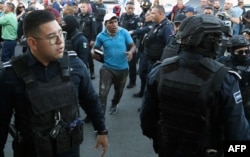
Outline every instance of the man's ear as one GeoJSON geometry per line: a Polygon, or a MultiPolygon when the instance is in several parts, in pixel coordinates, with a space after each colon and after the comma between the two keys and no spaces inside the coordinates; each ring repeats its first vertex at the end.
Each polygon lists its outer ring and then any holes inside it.
{"type": "Polygon", "coordinates": [[[32,49],[37,49],[37,42],[34,38],[30,37],[27,38],[27,43],[31,50],[32,49]]]}

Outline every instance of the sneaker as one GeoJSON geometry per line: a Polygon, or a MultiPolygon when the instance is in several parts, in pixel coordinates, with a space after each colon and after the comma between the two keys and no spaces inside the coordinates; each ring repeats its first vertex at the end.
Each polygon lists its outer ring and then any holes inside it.
{"type": "Polygon", "coordinates": [[[92,80],[95,79],[95,73],[93,72],[91,72],[90,77],[92,80]]]}
{"type": "Polygon", "coordinates": [[[91,122],[90,118],[87,116],[84,118],[84,122],[87,123],[91,122]]]}
{"type": "Polygon", "coordinates": [[[118,109],[118,105],[114,105],[112,104],[109,111],[109,114],[113,115],[117,113],[118,109]]]}
{"type": "Polygon", "coordinates": [[[143,93],[139,92],[134,94],[133,95],[134,98],[139,98],[143,97],[143,93]]]}
{"type": "Polygon", "coordinates": [[[135,83],[129,83],[127,86],[127,88],[131,88],[135,87],[135,83]]]}

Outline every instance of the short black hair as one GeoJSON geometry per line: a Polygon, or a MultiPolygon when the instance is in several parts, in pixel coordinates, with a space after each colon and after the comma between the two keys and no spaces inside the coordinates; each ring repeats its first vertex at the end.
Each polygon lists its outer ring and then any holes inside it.
{"type": "Polygon", "coordinates": [[[25,17],[24,21],[23,30],[26,37],[28,37],[40,32],[39,27],[41,25],[45,23],[47,23],[56,20],[54,15],[49,12],[50,11],[42,10],[34,10],[25,17]]]}
{"type": "Polygon", "coordinates": [[[125,4],[128,5],[136,5],[131,1],[129,1],[125,4]]]}
{"type": "Polygon", "coordinates": [[[13,3],[9,2],[7,2],[6,5],[10,7],[12,12],[14,12],[15,8],[15,5],[13,3]]]}

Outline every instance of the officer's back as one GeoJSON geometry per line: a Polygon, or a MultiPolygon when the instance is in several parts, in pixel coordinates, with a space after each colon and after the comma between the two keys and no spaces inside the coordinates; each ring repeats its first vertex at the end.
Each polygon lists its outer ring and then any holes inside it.
{"type": "Polygon", "coordinates": [[[213,155],[216,156],[223,156],[223,147],[224,142],[241,141],[250,140],[250,135],[249,124],[244,114],[241,95],[238,84],[238,76],[234,72],[230,72],[221,64],[214,60],[216,53],[216,45],[223,34],[230,37],[229,33],[230,29],[220,20],[211,15],[198,15],[183,19],[176,37],[181,45],[180,55],[166,59],[152,70],[148,76],[147,84],[147,88],[143,102],[140,115],[143,134],[153,139],[155,151],[159,154],[160,157],[182,156],[189,157],[200,157],[213,155]]]}

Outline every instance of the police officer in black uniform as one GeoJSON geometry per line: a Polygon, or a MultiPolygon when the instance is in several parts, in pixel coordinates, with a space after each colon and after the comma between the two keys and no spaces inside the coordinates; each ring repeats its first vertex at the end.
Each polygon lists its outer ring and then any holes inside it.
{"type": "Polygon", "coordinates": [[[153,28],[154,24],[152,21],[151,12],[150,8],[145,15],[145,21],[143,25],[139,28],[135,30],[129,31],[131,35],[135,35],[138,37],[140,44],[139,42],[138,53],[140,59],[139,62],[139,70],[138,70],[141,81],[141,85],[140,90],[138,93],[133,94],[133,97],[138,98],[142,97],[145,89],[146,83],[146,79],[148,72],[148,61],[149,63],[147,56],[144,51],[143,37],[153,28]]]}
{"type": "Polygon", "coordinates": [[[181,21],[187,17],[183,14],[177,14],[174,18],[174,27],[175,33],[173,36],[172,34],[168,43],[165,48],[164,47],[163,53],[161,57],[161,60],[164,60],[165,58],[174,56],[178,54],[180,44],[177,42],[176,38],[176,34],[178,31],[181,21]]]}
{"type": "MultiPolygon", "coordinates": [[[[140,24],[140,21],[139,16],[135,15],[134,12],[134,3],[132,2],[127,2],[126,5],[125,10],[126,12],[122,14],[119,20],[119,26],[123,27],[124,28],[129,31],[134,30],[138,28],[140,24]]],[[[134,53],[131,61],[129,61],[129,85],[128,83],[127,88],[133,88],[136,84],[136,77],[137,73],[136,66],[136,53],[134,53]]],[[[136,43],[137,36],[133,35],[132,36],[134,43],[136,43]]]]}
{"type": "MultiPolygon", "coordinates": [[[[88,12],[88,7],[89,3],[84,1],[83,0],[80,4],[81,13],[78,16],[79,25],[79,29],[82,33],[83,31],[84,36],[88,39],[89,43],[89,49],[90,51],[95,41],[97,34],[96,24],[96,20],[94,15],[88,12]]],[[[89,65],[90,75],[91,79],[95,79],[94,63],[90,52],[89,50],[88,67],[89,65]]]]}
{"type": "Polygon", "coordinates": [[[165,10],[163,6],[161,5],[157,5],[159,6],[154,6],[151,11],[152,17],[152,21],[156,23],[154,26],[154,28],[145,36],[144,41],[144,46],[145,44],[144,50],[149,60],[149,69],[151,69],[153,64],[160,60],[161,58],[164,47],[168,44],[170,38],[171,37],[169,36],[174,34],[174,28],[172,22],[167,19],[165,15],[165,10]]]}
{"type": "Polygon", "coordinates": [[[147,86],[140,113],[141,127],[144,135],[154,140],[155,151],[159,154],[159,157],[197,157],[214,156],[219,157],[223,155],[223,142],[250,140],[250,132],[249,123],[244,114],[241,94],[238,83],[238,76],[234,72],[230,72],[221,64],[214,60],[216,54],[216,50],[221,41],[222,35],[229,36],[230,28],[224,25],[222,21],[212,15],[202,14],[194,16],[188,17],[182,21],[177,36],[177,40],[181,42],[180,55],[169,58],[166,58],[161,64],[156,66],[149,74],[147,82],[147,86]]]}
{"type": "Polygon", "coordinates": [[[222,63],[226,65],[231,70],[235,71],[240,75],[241,79],[239,80],[239,84],[241,91],[245,113],[246,117],[250,120],[250,59],[249,54],[250,56],[250,51],[249,47],[250,43],[243,35],[235,35],[230,39],[230,43],[229,47],[231,55],[225,56],[224,55],[224,59],[220,58],[221,59],[217,61],[222,61],[222,63]]]}
{"type": "Polygon", "coordinates": [[[152,4],[150,1],[151,0],[144,0],[140,1],[140,6],[142,9],[142,11],[140,15],[139,14],[141,25],[143,25],[145,21],[145,15],[150,8],[151,8],[152,4]]]}
{"type": "Polygon", "coordinates": [[[83,62],[77,57],[76,53],[68,53],[64,51],[64,40],[61,28],[52,14],[45,10],[36,10],[27,15],[24,21],[24,32],[27,38],[27,42],[30,49],[27,53],[4,64],[4,68],[0,70],[0,156],[4,157],[4,146],[6,142],[8,134],[8,130],[14,138],[13,144],[14,156],[19,157],[79,157],[80,145],[83,139],[83,123],[80,117],[79,104],[85,110],[90,117],[94,126],[98,132],[96,149],[101,145],[103,148],[102,157],[108,148],[107,132],[105,124],[104,115],[100,102],[98,100],[98,96],[93,87],[91,81],[87,75],[87,70],[83,62]],[[14,124],[9,126],[11,118],[14,112],[14,124]]]}
{"type": "Polygon", "coordinates": [[[67,16],[63,17],[62,23],[62,27],[63,31],[66,31],[67,33],[65,41],[65,49],[68,51],[72,51],[76,52],[79,58],[85,63],[86,67],[88,66],[88,60],[90,53],[88,52],[90,52],[88,39],[85,37],[83,33],[78,30],[78,22],[75,16],[73,15],[65,15],[67,16]]]}
{"type": "Polygon", "coordinates": [[[107,11],[106,10],[105,5],[104,5],[102,0],[98,0],[95,2],[91,2],[92,10],[92,11],[94,14],[96,18],[96,26],[97,34],[101,32],[103,29],[103,22],[102,24],[105,15],[107,11]]]}

